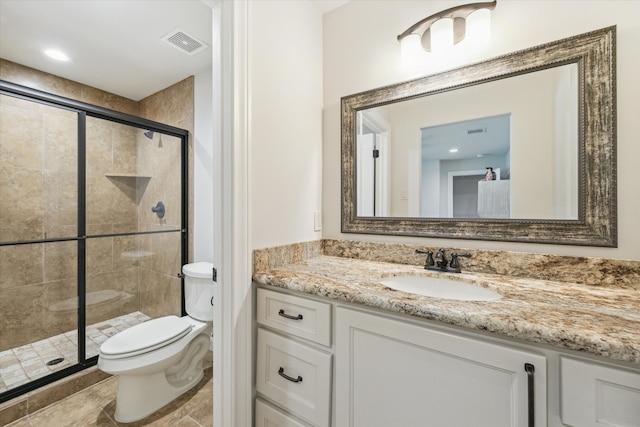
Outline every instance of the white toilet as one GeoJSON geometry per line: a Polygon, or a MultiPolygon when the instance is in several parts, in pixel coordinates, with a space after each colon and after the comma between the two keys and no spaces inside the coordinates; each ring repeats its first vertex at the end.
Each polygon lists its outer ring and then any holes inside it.
{"type": "Polygon", "coordinates": [[[203,376],[203,360],[210,347],[213,315],[213,284],[212,280],[213,264],[204,262],[183,265],[185,289],[185,304],[188,317],[167,316],[154,319],[132,327],[109,338],[100,347],[98,366],[102,371],[119,376],[119,386],[117,394],[115,416],[116,421],[125,423],[137,421],[151,414],[190,389],[200,381],[203,376]]]}

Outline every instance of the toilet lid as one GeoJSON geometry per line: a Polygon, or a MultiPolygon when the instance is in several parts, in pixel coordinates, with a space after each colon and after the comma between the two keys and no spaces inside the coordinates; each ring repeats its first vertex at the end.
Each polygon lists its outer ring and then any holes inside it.
{"type": "Polygon", "coordinates": [[[128,357],[148,352],[167,345],[178,340],[189,333],[192,328],[192,325],[187,318],[181,318],[173,315],[154,319],[129,328],[107,339],[101,346],[100,350],[101,356],[106,358],[123,357],[128,357]]]}

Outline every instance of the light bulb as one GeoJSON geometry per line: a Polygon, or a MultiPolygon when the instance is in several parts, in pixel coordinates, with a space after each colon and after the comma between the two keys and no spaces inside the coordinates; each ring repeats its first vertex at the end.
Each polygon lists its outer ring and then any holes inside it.
{"type": "Polygon", "coordinates": [[[434,52],[443,51],[453,46],[453,19],[449,18],[441,18],[433,23],[430,28],[431,32],[431,51],[434,52]]]}
{"type": "Polygon", "coordinates": [[[421,44],[420,36],[416,34],[410,34],[401,40],[401,52],[402,62],[403,66],[408,67],[412,67],[416,62],[420,56],[424,53],[422,49],[421,44]]]}
{"type": "Polygon", "coordinates": [[[491,14],[489,9],[479,9],[470,14],[466,19],[466,38],[470,45],[482,45],[487,44],[490,38],[491,14]]]}

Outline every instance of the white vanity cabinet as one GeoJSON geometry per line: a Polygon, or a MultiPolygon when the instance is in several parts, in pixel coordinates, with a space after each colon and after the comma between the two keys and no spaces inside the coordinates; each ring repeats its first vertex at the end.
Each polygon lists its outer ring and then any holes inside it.
{"type": "Polygon", "coordinates": [[[256,389],[257,395],[255,411],[256,416],[255,427],[294,427],[305,426],[329,427],[331,418],[332,352],[328,347],[331,343],[331,304],[259,288],[256,295],[257,344],[256,353],[256,389]],[[274,405],[267,404],[267,400],[274,405]]]}
{"type": "Polygon", "coordinates": [[[257,288],[256,317],[257,322],[255,427],[262,427],[510,427],[594,427],[599,426],[640,427],[640,369],[583,355],[481,334],[317,297],[308,297],[285,290],[257,288]]]}
{"type": "Polygon", "coordinates": [[[335,392],[336,426],[362,427],[415,426],[441,426],[508,427],[546,426],[546,359],[542,355],[509,347],[497,345],[403,321],[339,307],[336,309],[335,392]],[[533,372],[528,373],[524,366],[533,367],[533,372]]]}

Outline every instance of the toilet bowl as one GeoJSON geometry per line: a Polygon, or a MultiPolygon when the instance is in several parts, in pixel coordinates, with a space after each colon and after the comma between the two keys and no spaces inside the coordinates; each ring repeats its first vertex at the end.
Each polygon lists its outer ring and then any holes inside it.
{"type": "Polygon", "coordinates": [[[188,315],[183,317],[171,316],[160,317],[129,328],[107,339],[100,347],[98,366],[102,371],[119,376],[115,415],[116,421],[125,423],[137,421],[151,414],[195,386],[203,377],[203,360],[210,346],[213,312],[212,308],[213,300],[212,264],[201,262],[183,266],[185,282],[185,304],[188,315]]]}

